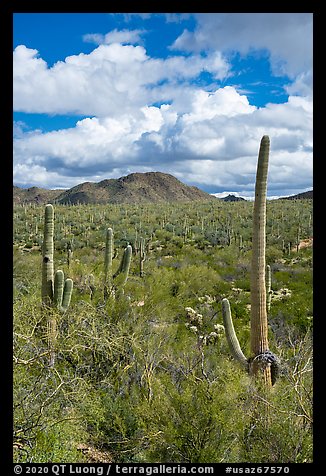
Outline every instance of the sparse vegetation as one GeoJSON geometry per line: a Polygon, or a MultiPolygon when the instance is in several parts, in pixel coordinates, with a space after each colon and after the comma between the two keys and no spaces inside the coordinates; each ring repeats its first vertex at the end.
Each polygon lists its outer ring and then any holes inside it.
{"type": "Polygon", "coordinates": [[[222,326],[222,299],[229,298],[238,339],[245,355],[249,355],[250,313],[250,276],[252,203],[211,201],[173,204],[55,206],[54,253],[55,272],[59,267],[74,284],[70,305],[65,313],[56,313],[55,365],[49,366],[49,347],[41,325],[44,311],[41,304],[43,220],[45,206],[19,205],[14,207],[14,421],[15,461],[60,462],[105,461],[152,462],[238,462],[308,462],[312,460],[312,247],[290,250],[282,245],[293,240],[300,219],[302,240],[311,238],[311,200],[275,201],[267,202],[267,260],[272,272],[272,291],[269,315],[270,345],[281,360],[280,375],[271,392],[265,395],[255,389],[249,377],[230,356],[225,335],[221,332],[216,339],[199,339],[215,332],[214,326],[222,326]],[[112,260],[112,272],[116,274],[127,244],[133,247],[128,278],[118,299],[104,298],[106,233],[109,226],[113,229],[115,253],[112,260]],[[194,331],[185,310],[188,306],[203,318],[194,331]],[[140,243],[145,244],[146,256],[140,277],[140,243]],[[257,414],[257,404],[271,411],[257,414]],[[207,240],[207,236],[215,236],[217,240],[207,240]]]}

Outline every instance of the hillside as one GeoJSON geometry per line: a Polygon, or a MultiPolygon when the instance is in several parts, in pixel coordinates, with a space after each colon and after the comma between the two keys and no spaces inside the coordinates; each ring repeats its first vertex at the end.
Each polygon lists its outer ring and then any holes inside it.
{"type": "Polygon", "coordinates": [[[75,204],[79,203],[90,204],[121,203],[148,203],[171,202],[179,202],[205,200],[212,200],[212,196],[196,187],[186,185],[171,175],[159,172],[149,172],[145,173],[135,173],[116,179],[108,179],[97,183],[87,182],[78,185],[67,190],[47,190],[34,187],[27,189],[21,189],[18,187],[14,187],[14,203],[48,203],[75,204]]]}
{"type": "Polygon", "coordinates": [[[312,190],[305,192],[301,193],[291,196],[286,197],[282,197],[282,199],[291,200],[300,199],[313,199],[313,190],[312,190]]]}
{"type": "Polygon", "coordinates": [[[57,189],[59,190],[52,190],[36,187],[31,187],[26,189],[15,186],[13,186],[13,200],[14,204],[18,204],[31,203],[40,204],[49,203],[53,202],[56,198],[63,190],[57,189]]]}

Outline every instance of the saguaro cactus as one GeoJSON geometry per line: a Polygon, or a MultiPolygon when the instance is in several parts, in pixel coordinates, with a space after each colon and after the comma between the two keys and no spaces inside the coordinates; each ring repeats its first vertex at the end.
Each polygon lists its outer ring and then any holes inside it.
{"type": "MultiPolygon", "coordinates": [[[[69,278],[64,281],[64,274],[62,270],[57,270],[54,276],[54,262],[53,258],[54,252],[54,210],[52,204],[47,204],[45,208],[44,227],[44,236],[42,250],[42,304],[45,309],[54,308],[64,313],[68,308],[70,303],[73,287],[73,281],[69,278]]],[[[57,332],[56,319],[55,313],[49,313],[48,328],[47,334],[50,352],[50,366],[54,366],[55,356],[54,350],[57,332]]]]}
{"type": "Polygon", "coordinates": [[[263,136],[261,140],[258,159],[255,192],[255,198],[253,216],[253,228],[250,290],[251,292],[251,303],[250,340],[252,357],[247,360],[242,352],[234,330],[229,304],[227,299],[223,299],[222,306],[223,316],[226,333],[231,352],[238,361],[247,367],[251,375],[257,375],[262,373],[264,383],[268,386],[274,383],[276,378],[278,365],[278,359],[268,350],[268,332],[265,277],[266,215],[266,198],[268,166],[270,141],[268,136],[263,136]]]}
{"type": "MultiPolygon", "coordinates": [[[[269,136],[263,136],[260,146],[257,168],[253,217],[252,255],[251,264],[251,277],[250,284],[251,306],[251,351],[254,356],[251,367],[251,371],[254,375],[258,373],[259,369],[259,360],[256,358],[268,350],[268,329],[267,316],[265,275],[266,265],[265,260],[266,238],[266,204],[267,182],[270,141],[269,136]]],[[[270,366],[266,365],[262,367],[264,381],[267,385],[271,384],[270,366]]]]}
{"type": "Polygon", "coordinates": [[[104,270],[104,296],[106,297],[112,285],[112,272],[113,250],[113,232],[112,228],[108,228],[106,234],[106,245],[105,249],[104,270]]]}
{"type": "Polygon", "coordinates": [[[132,252],[132,247],[129,243],[125,249],[122,257],[120,265],[113,277],[115,288],[119,287],[121,289],[123,288],[127,281],[129,274],[132,252]]]}
{"type": "Polygon", "coordinates": [[[44,236],[42,250],[42,303],[46,306],[51,306],[53,299],[53,279],[54,265],[53,261],[54,245],[53,237],[54,233],[54,210],[52,205],[48,204],[45,208],[44,225],[44,236]]]}
{"type": "Polygon", "coordinates": [[[72,261],[73,256],[73,252],[71,248],[71,245],[68,245],[67,252],[67,264],[68,268],[69,268],[72,261]]]}
{"type": "Polygon", "coordinates": [[[143,277],[144,275],[144,262],[146,258],[145,247],[145,239],[143,238],[141,238],[140,243],[139,257],[140,261],[140,277],[143,277]]]}
{"type": "Polygon", "coordinates": [[[62,311],[66,311],[70,303],[71,295],[72,295],[73,283],[69,278],[64,281],[64,274],[62,270],[57,270],[54,276],[54,261],[53,257],[54,253],[54,210],[52,204],[47,204],[45,208],[44,231],[44,236],[42,250],[42,302],[45,307],[55,307],[62,311]]]}
{"type": "Polygon", "coordinates": [[[112,264],[114,256],[113,255],[113,249],[114,239],[112,227],[107,229],[106,238],[105,256],[104,263],[104,298],[107,298],[108,295],[115,296],[117,290],[123,293],[123,288],[126,283],[128,278],[131,260],[132,252],[132,247],[133,246],[129,245],[125,248],[119,267],[114,275],[112,270],[113,268],[112,264]]]}
{"type": "Polygon", "coordinates": [[[64,274],[62,270],[57,270],[55,274],[54,283],[54,291],[53,306],[64,313],[68,308],[70,304],[71,297],[73,288],[73,283],[72,279],[68,278],[64,281],[64,274]]]}

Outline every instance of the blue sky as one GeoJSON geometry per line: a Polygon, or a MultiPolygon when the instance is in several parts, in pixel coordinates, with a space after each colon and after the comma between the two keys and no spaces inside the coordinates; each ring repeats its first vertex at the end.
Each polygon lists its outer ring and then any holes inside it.
{"type": "Polygon", "coordinates": [[[68,188],[82,182],[116,178],[133,172],[160,171],[173,174],[183,182],[217,194],[233,193],[249,198],[253,196],[257,156],[260,139],[265,134],[270,135],[271,145],[268,191],[269,197],[295,194],[312,188],[312,13],[198,13],[139,13],[122,14],[106,13],[15,13],[13,45],[14,99],[14,184],[25,187],[68,188]]]}

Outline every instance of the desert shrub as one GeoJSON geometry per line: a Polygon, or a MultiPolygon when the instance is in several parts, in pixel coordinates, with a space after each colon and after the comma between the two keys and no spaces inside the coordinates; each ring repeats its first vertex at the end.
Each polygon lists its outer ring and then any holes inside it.
{"type": "Polygon", "coordinates": [[[266,264],[270,264],[270,265],[274,263],[278,260],[280,260],[283,256],[283,252],[281,248],[280,247],[272,246],[267,246],[266,249],[266,264]]]}
{"type": "MultiPolygon", "coordinates": [[[[269,314],[271,348],[281,359],[280,376],[270,393],[261,391],[231,357],[225,336],[221,335],[213,342],[203,339],[222,321],[221,298],[229,298],[238,338],[245,355],[249,355],[250,329],[250,275],[252,203],[229,203],[214,201],[210,204],[143,206],[60,206],[56,209],[57,239],[55,253],[55,269],[61,268],[75,283],[70,307],[65,314],[57,313],[56,363],[50,368],[44,321],[49,317],[41,309],[41,252],[36,250],[22,254],[18,249],[14,250],[14,426],[15,460],[39,462],[78,462],[88,458],[78,448],[82,443],[106,452],[117,462],[310,462],[312,458],[312,349],[310,335],[312,324],[312,249],[306,249],[282,257],[274,236],[267,246],[267,256],[272,268],[272,289],[275,293],[269,314]],[[133,254],[128,281],[120,297],[103,299],[105,228],[113,225],[119,255],[113,262],[118,267],[123,247],[138,234],[150,242],[144,267],[144,277],[140,279],[138,255],[133,254]],[[190,306],[203,316],[196,332],[188,326],[185,308],[190,306]],[[73,242],[73,259],[68,269],[65,242],[73,242]],[[204,229],[216,243],[212,244],[201,232],[203,217],[204,229]],[[244,248],[240,250],[234,236],[243,236],[244,248]],[[226,225],[233,228],[230,244],[225,233],[226,225]],[[185,216],[191,233],[183,236],[185,216]],[[91,294],[87,278],[91,276],[95,287],[91,294]]],[[[280,233],[286,243],[295,236],[299,216],[309,216],[309,204],[275,202],[269,205],[269,231],[280,221],[280,233]]],[[[37,215],[39,219],[38,236],[42,234],[43,207],[17,207],[13,242],[28,242],[37,215]]],[[[309,229],[302,225],[302,236],[309,229]]]]}

